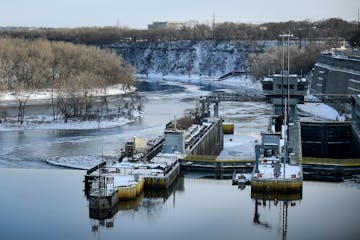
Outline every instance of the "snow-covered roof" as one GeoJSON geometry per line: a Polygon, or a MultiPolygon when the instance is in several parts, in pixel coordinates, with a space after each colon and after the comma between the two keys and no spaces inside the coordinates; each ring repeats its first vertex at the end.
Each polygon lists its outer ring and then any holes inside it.
{"type": "MultiPolygon", "coordinates": [[[[268,159],[268,162],[265,164],[259,164],[258,170],[261,175],[261,179],[276,179],[275,175],[274,174],[274,168],[271,162],[271,159],[268,159]]],[[[295,178],[301,177],[302,172],[301,167],[302,166],[297,165],[293,165],[285,164],[285,177],[286,179],[290,179],[295,176],[297,177],[295,178]]],[[[280,175],[278,179],[284,178],[284,164],[280,162],[280,175]]],[[[255,174],[254,177],[258,177],[258,174],[255,174]]]]}

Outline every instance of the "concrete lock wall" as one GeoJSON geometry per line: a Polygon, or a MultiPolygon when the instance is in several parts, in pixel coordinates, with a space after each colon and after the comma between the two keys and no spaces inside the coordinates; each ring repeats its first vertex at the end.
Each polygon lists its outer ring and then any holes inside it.
{"type": "Polygon", "coordinates": [[[326,123],[314,122],[301,122],[302,150],[303,157],[337,158],[342,158],[340,159],[351,158],[357,158],[360,156],[360,152],[358,150],[360,147],[359,141],[357,140],[352,131],[350,123],[338,123],[330,122],[326,123]]]}
{"type": "Polygon", "coordinates": [[[208,155],[213,156],[217,155],[222,151],[223,147],[223,129],[222,122],[221,120],[217,120],[211,128],[206,134],[204,134],[200,140],[197,145],[190,150],[190,154],[195,155],[208,155]]]}
{"type": "Polygon", "coordinates": [[[185,144],[184,137],[184,133],[181,131],[174,131],[170,130],[165,132],[164,136],[165,138],[163,149],[163,153],[173,153],[176,151],[182,153],[184,152],[185,144]]]}
{"type": "Polygon", "coordinates": [[[334,58],[330,56],[322,55],[319,59],[318,63],[316,63],[314,68],[311,87],[318,93],[331,94],[360,94],[360,65],[358,60],[339,58],[334,58]]]}
{"type": "Polygon", "coordinates": [[[358,94],[356,97],[355,95],[355,100],[353,108],[352,116],[352,120],[355,126],[360,129],[360,97],[358,94]]]}

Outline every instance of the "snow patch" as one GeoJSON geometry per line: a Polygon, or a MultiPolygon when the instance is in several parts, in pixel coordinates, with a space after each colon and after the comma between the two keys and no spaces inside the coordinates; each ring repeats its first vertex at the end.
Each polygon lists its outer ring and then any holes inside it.
{"type": "MultiPolygon", "coordinates": [[[[53,95],[53,99],[54,98],[59,94],[55,91],[50,90],[52,89],[43,89],[45,90],[37,91],[25,91],[23,95],[28,97],[28,101],[35,100],[51,100],[53,95]]],[[[130,92],[134,92],[136,90],[134,87],[126,88],[121,84],[116,84],[106,88],[106,94],[107,96],[120,95],[130,92]]],[[[4,92],[0,92],[0,101],[15,101],[16,99],[13,92],[9,91],[2,91],[4,92]]],[[[93,96],[104,96],[105,94],[104,89],[94,89],[93,92],[93,96]]]]}
{"type": "Polygon", "coordinates": [[[47,159],[46,162],[49,164],[57,166],[70,168],[75,169],[86,170],[90,169],[103,161],[112,162],[116,160],[115,157],[111,157],[92,156],[70,156],[66,157],[55,157],[47,159]]]}
{"type": "Polygon", "coordinates": [[[300,115],[305,116],[311,117],[315,117],[317,119],[321,119],[332,120],[337,121],[342,118],[337,111],[333,108],[323,103],[305,103],[303,104],[299,104],[298,103],[297,108],[299,111],[300,115]]]}
{"type": "Polygon", "coordinates": [[[13,131],[22,130],[35,129],[39,130],[40,129],[44,130],[49,129],[56,129],[79,130],[93,129],[106,128],[112,128],[121,126],[129,123],[135,121],[138,117],[142,116],[143,112],[134,111],[131,118],[124,117],[120,117],[109,120],[103,119],[100,121],[88,121],[72,120],[68,120],[66,123],[62,120],[52,120],[52,116],[37,116],[33,118],[25,120],[23,124],[21,124],[15,120],[9,121],[3,121],[0,125],[0,131],[13,131]]]}
{"type": "Polygon", "coordinates": [[[255,147],[255,138],[247,136],[231,135],[224,135],[224,147],[223,149],[217,158],[219,160],[253,160],[255,159],[255,155],[254,151],[255,147]]]}

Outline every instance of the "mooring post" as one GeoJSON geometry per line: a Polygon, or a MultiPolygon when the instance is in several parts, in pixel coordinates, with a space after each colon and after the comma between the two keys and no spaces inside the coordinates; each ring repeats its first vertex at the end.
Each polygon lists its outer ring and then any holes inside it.
{"type": "Polygon", "coordinates": [[[255,146],[255,154],[256,158],[255,165],[255,173],[259,173],[259,163],[260,151],[261,145],[257,144],[255,146]]]}
{"type": "Polygon", "coordinates": [[[206,110],[205,107],[205,102],[203,99],[201,102],[201,116],[204,116],[206,110]]]}
{"type": "Polygon", "coordinates": [[[208,101],[206,104],[206,111],[207,117],[210,117],[210,104],[208,101]]]}
{"type": "Polygon", "coordinates": [[[216,102],[215,101],[214,108],[214,117],[218,117],[218,104],[220,103],[216,102]]]}

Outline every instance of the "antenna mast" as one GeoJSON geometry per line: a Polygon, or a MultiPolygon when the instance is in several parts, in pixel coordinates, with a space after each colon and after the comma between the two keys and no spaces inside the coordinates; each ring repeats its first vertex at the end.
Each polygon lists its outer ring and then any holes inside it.
{"type": "Polygon", "coordinates": [[[285,60],[285,56],[284,45],[285,37],[287,37],[288,38],[287,45],[287,54],[288,70],[287,77],[288,93],[289,96],[289,77],[290,69],[289,52],[289,38],[292,37],[293,35],[289,32],[288,34],[284,33],[278,36],[282,37],[282,83],[281,87],[282,105],[282,114],[284,117],[284,78],[285,60]]]}
{"type": "Polygon", "coordinates": [[[215,12],[213,12],[212,17],[212,39],[215,40],[215,12]]]}
{"type": "Polygon", "coordinates": [[[360,31],[360,8],[358,8],[358,31],[360,31]]]}

